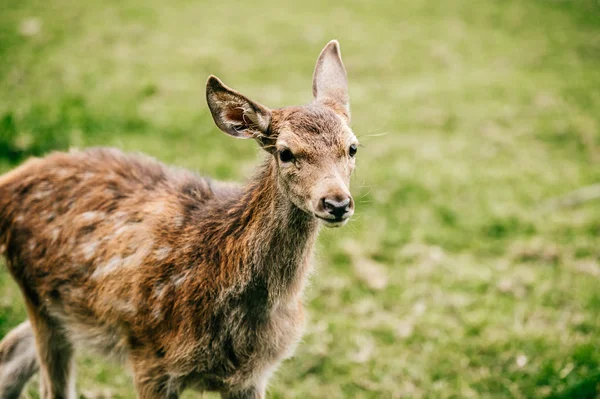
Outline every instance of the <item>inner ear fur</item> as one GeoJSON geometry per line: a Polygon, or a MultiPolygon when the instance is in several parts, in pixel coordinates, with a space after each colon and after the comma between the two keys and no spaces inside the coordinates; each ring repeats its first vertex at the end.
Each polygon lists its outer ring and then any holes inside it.
{"type": "Polygon", "coordinates": [[[206,99],[214,121],[219,128],[224,132],[234,137],[243,139],[254,138],[261,142],[271,131],[271,126],[272,114],[269,108],[251,100],[237,91],[228,87],[216,77],[211,75],[208,79],[206,87],[206,99]]]}

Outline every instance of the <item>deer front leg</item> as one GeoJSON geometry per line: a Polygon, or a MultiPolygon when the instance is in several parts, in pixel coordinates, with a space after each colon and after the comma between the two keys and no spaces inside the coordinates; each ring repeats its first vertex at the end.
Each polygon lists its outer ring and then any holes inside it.
{"type": "Polygon", "coordinates": [[[129,359],[133,371],[136,390],[138,399],[179,399],[180,386],[173,382],[170,377],[160,365],[158,365],[150,355],[142,356],[137,356],[129,359]]]}
{"type": "Polygon", "coordinates": [[[178,393],[170,392],[165,389],[161,389],[155,386],[155,384],[142,384],[136,383],[136,387],[137,395],[138,399],[178,399],[179,397],[178,393]]]}
{"type": "Polygon", "coordinates": [[[26,300],[29,317],[37,349],[41,382],[41,399],[75,399],[76,395],[75,390],[75,369],[73,356],[74,352],[71,343],[66,336],[63,330],[62,326],[58,325],[55,320],[51,319],[48,315],[32,306],[30,302],[26,300]]]}
{"type": "Polygon", "coordinates": [[[265,399],[266,393],[267,378],[265,377],[256,382],[252,385],[243,387],[232,387],[226,391],[222,391],[221,394],[222,399],[265,399]]]}
{"type": "Polygon", "coordinates": [[[165,380],[162,378],[157,378],[153,380],[145,378],[140,378],[137,374],[135,377],[135,385],[138,399],[178,399],[179,397],[178,393],[174,391],[169,389],[167,385],[161,382],[165,380]]]}
{"type": "Polygon", "coordinates": [[[258,388],[253,386],[254,387],[249,387],[244,389],[238,390],[231,390],[226,392],[222,392],[221,395],[222,399],[265,399],[265,389],[258,388]]]}

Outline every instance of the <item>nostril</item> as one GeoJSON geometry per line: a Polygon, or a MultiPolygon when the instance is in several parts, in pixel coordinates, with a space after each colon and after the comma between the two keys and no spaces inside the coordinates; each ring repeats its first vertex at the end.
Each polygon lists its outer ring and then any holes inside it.
{"type": "Polygon", "coordinates": [[[347,209],[349,210],[353,210],[354,208],[354,202],[351,196],[348,200],[349,204],[348,202],[347,209]]]}
{"type": "Polygon", "coordinates": [[[323,204],[323,208],[329,213],[337,218],[341,217],[348,212],[351,206],[351,202],[350,198],[347,198],[342,201],[336,201],[331,199],[323,198],[322,200],[323,204]]]}

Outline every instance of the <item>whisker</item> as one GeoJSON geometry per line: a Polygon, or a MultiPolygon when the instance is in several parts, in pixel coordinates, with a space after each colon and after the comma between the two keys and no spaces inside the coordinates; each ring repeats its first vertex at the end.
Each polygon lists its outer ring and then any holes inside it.
{"type": "Polygon", "coordinates": [[[359,137],[380,137],[388,135],[391,132],[387,131],[385,132],[380,133],[376,134],[372,134],[362,135],[359,137]]]}
{"type": "Polygon", "coordinates": [[[372,188],[370,188],[367,192],[359,197],[358,198],[359,200],[365,197],[371,193],[372,192],[372,188]]]}

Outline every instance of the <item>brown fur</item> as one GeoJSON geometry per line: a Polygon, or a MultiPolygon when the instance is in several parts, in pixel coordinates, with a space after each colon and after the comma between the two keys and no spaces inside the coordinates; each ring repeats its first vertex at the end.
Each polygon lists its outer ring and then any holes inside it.
{"type": "MultiPolygon", "coordinates": [[[[268,378],[280,361],[291,354],[301,335],[303,323],[302,292],[311,267],[312,251],[321,219],[328,225],[342,225],[351,214],[353,204],[347,188],[354,161],[348,154],[348,146],[357,140],[347,125],[347,104],[331,107],[332,98],[321,92],[312,105],[271,110],[255,103],[211,77],[207,87],[208,101],[218,126],[228,134],[255,138],[270,154],[255,177],[243,188],[203,178],[184,170],[171,168],[142,155],[128,155],[110,148],[52,154],[42,159],[33,159],[0,178],[0,248],[4,248],[8,266],[24,295],[31,324],[25,322],[0,343],[0,398],[11,398],[40,366],[43,398],[74,398],[73,345],[79,344],[119,358],[131,366],[139,398],[175,398],[186,388],[219,391],[227,398],[263,398],[268,378]],[[322,204],[325,198],[350,199],[345,220],[333,220],[322,204]],[[278,158],[284,149],[294,150],[294,162],[283,162],[278,158]],[[29,348],[35,339],[39,363],[29,348]]],[[[327,46],[320,58],[340,56],[336,41],[327,46]]]]}

